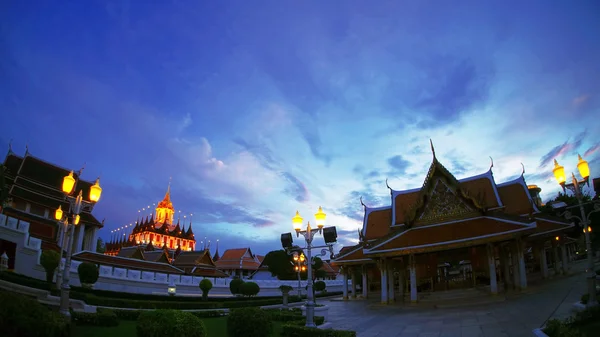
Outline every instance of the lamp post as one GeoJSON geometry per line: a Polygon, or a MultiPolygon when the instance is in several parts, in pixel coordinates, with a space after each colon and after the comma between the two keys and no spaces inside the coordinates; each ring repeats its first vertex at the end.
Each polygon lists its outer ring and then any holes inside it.
{"type": "MultiPolygon", "coordinates": [[[[333,254],[333,245],[337,240],[337,233],[335,227],[330,227],[324,228],[326,215],[320,206],[315,216],[317,228],[312,228],[308,221],[306,230],[302,230],[303,220],[298,211],[292,219],[294,229],[298,238],[301,234],[305,240],[306,246],[300,250],[306,250],[307,270],[307,291],[306,314],[306,327],[316,327],[314,320],[314,309],[316,305],[314,301],[313,290],[312,267],[314,263],[312,256],[312,248],[328,248],[331,257],[333,254]],[[324,246],[312,246],[314,236],[317,234],[322,234],[326,245],[324,246]]],[[[287,250],[292,249],[292,237],[291,233],[283,233],[281,237],[282,246],[287,250]]],[[[327,249],[322,249],[320,254],[314,256],[323,256],[327,254],[327,249]]]]}
{"type": "MultiPolygon", "coordinates": [[[[63,178],[62,190],[66,198],[69,202],[69,211],[65,215],[61,205],[55,212],[55,219],[65,225],[65,229],[69,232],[67,238],[67,252],[65,264],[63,271],[60,300],[60,313],[66,316],[69,321],[71,317],[69,309],[69,294],[70,288],[69,283],[69,279],[75,227],[79,224],[80,218],[80,214],[84,205],[87,201],[83,201],[83,191],[79,190],[77,196],[73,197],[76,181],[73,175],[73,171],[63,178]]],[[[94,185],[90,186],[89,197],[89,203],[95,204],[100,198],[102,190],[99,184],[99,179],[97,179],[94,185]]]]}
{"type": "Polygon", "coordinates": [[[301,299],[301,272],[302,272],[306,271],[305,258],[304,254],[301,252],[299,255],[298,252],[293,252],[293,259],[296,265],[295,266],[295,271],[297,272],[298,280],[298,295],[301,299]]]}
{"type": "Polygon", "coordinates": [[[598,304],[596,297],[596,275],[594,269],[594,256],[590,237],[591,229],[589,217],[594,213],[600,211],[600,203],[594,201],[594,210],[586,214],[584,209],[583,202],[582,185],[585,184],[589,185],[589,177],[590,173],[588,163],[579,154],[577,167],[579,172],[583,179],[579,181],[572,172],[571,177],[571,183],[567,183],[564,167],[559,164],[555,158],[554,165],[553,174],[565,193],[567,189],[573,193],[577,200],[581,217],[573,215],[569,210],[564,213],[566,219],[578,219],[582,227],[585,235],[588,264],[587,271],[587,275],[589,298],[586,306],[593,306],[598,304]]]}

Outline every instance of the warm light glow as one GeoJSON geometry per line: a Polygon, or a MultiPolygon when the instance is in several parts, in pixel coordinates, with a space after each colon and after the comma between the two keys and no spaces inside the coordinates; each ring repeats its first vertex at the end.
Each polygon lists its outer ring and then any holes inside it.
{"type": "Polygon", "coordinates": [[[305,261],[305,257],[304,254],[301,254],[299,258],[300,260],[300,262],[304,262],[305,261]]]}
{"type": "Polygon", "coordinates": [[[302,266],[302,271],[306,271],[306,266],[302,266]]]}
{"type": "Polygon", "coordinates": [[[555,239],[557,241],[559,241],[560,237],[558,236],[556,236],[555,239]]]}
{"type": "Polygon", "coordinates": [[[579,171],[581,176],[585,179],[589,177],[590,173],[588,162],[584,160],[581,156],[582,155],[578,155],[578,162],[577,167],[579,171]]]}
{"type": "Polygon", "coordinates": [[[323,228],[325,224],[326,215],[323,211],[321,206],[320,205],[318,211],[315,215],[316,223],[318,228],[323,228]]]}
{"type": "Polygon", "coordinates": [[[70,171],[69,175],[64,177],[63,179],[62,190],[64,193],[69,194],[72,192],[75,184],[75,180],[73,176],[73,171],[70,171]]]}
{"type": "Polygon", "coordinates": [[[102,189],[99,184],[99,177],[95,182],[95,184],[90,187],[90,196],[89,194],[90,201],[94,202],[94,203],[99,201],[102,191],[102,189]]]}
{"type": "Polygon", "coordinates": [[[588,226],[587,229],[590,234],[592,231],[592,230],[591,226],[588,226]]]}
{"type": "Polygon", "coordinates": [[[74,222],[75,225],[78,225],[80,221],[80,216],[78,213],[75,217],[74,222]]]}
{"type": "Polygon", "coordinates": [[[299,269],[299,267],[297,266],[295,266],[295,271],[298,271],[299,269]]]}
{"type": "Polygon", "coordinates": [[[56,209],[55,214],[55,218],[58,222],[59,221],[62,219],[63,213],[62,207],[60,204],[58,209],[56,209]]]}
{"type": "Polygon", "coordinates": [[[297,252],[294,252],[293,256],[293,260],[296,261],[297,261],[299,257],[298,256],[297,252]]]}
{"type": "Polygon", "coordinates": [[[566,179],[564,168],[563,166],[559,165],[556,159],[554,161],[554,165],[553,173],[558,183],[561,184],[565,183],[566,179]]]}
{"type": "Polygon", "coordinates": [[[297,211],[295,216],[292,219],[294,231],[300,231],[302,227],[303,222],[303,218],[300,215],[298,211],[297,211]]]}
{"type": "Polygon", "coordinates": [[[176,294],[176,288],[171,286],[169,287],[168,288],[168,294],[172,296],[176,294]]]}

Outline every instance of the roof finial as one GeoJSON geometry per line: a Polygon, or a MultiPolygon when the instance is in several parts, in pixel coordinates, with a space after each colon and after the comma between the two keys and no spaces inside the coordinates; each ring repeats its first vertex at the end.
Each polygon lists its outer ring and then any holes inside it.
{"type": "Polygon", "coordinates": [[[82,167],[81,167],[78,173],[78,176],[81,177],[82,171],[85,169],[86,163],[85,161],[82,167]]]}
{"type": "Polygon", "coordinates": [[[523,177],[525,173],[525,168],[523,163],[521,163],[522,168],[522,172],[521,176],[523,177]]]}
{"type": "Polygon", "coordinates": [[[489,170],[491,170],[494,166],[493,158],[490,156],[489,157],[491,161],[490,167],[489,170]]]}
{"type": "Polygon", "coordinates": [[[360,202],[363,207],[366,208],[367,207],[364,203],[362,199],[362,195],[360,198],[360,202]]]}
{"type": "Polygon", "coordinates": [[[432,140],[433,139],[430,139],[430,143],[433,156],[434,159],[436,159],[435,151],[434,146],[432,140]]]}
{"type": "Polygon", "coordinates": [[[389,186],[388,179],[387,177],[385,181],[387,187],[391,192],[392,190],[393,189],[389,186]]]}
{"type": "Polygon", "coordinates": [[[25,156],[29,155],[29,152],[28,145],[26,142],[26,149],[25,156]]]}
{"type": "Polygon", "coordinates": [[[12,148],[12,143],[13,139],[11,138],[8,144],[8,153],[9,155],[13,153],[12,148]]]}

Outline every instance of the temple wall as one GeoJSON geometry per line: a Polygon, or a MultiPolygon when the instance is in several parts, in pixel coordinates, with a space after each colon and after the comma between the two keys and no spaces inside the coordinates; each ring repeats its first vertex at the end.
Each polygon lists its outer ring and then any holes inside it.
{"type": "MultiPolygon", "coordinates": [[[[166,295],[169,285],[175,285],[178,296],[201,296],[199,284],[203,277],[136,270],[100,265],[99,270],[99,279],[94,285],[94,289],[146,294],[166,295]]],[[[45,271],[39,263],[41,252],[41,240],[30,237],[28,233],[29,223],[0,214],[0,239],[17,243],[14,272],[39,279],[45,280],[45,271]]],[[[284,284],[293,287],[293,294],[298,292],[298,281],[260,280],[251,280],[258,284],[261,290],[258,296],[277,296],[282,294],[278,287],[284,284]]],[[[232,279],[209,278],[213,284],[209,297],[226,297],[231,296],[229,285],[232,279]]],[[[70,271],[70,285],[80,286],[77,269],[81,262],[72,260],[70,271]]],[[[342,291],[343,279],[336,280],[325,280],[327,292],[342,291]]],[[[305,294],[306,281],[301,281],[300,285],[301,291],[305,294]]],[[[64,267],[64,258],[60,265],[64,267]]]]}

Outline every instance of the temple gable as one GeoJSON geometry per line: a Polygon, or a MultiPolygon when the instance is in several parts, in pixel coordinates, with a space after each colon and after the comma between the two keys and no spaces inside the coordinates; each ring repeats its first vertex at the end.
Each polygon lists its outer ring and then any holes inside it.
{"type": "Polygon", "coordinates": [[[455,191],[448,186],[444,181],[438,178],[434,182],[434,186],[427,198],[428,199],[422,212],[416,220],[417,224],[422,223],[429,223],[445,219],[451,219],[463,217],[478,211],[475,208],[469,205],[461,198],[457,195],[455,191]]]}

